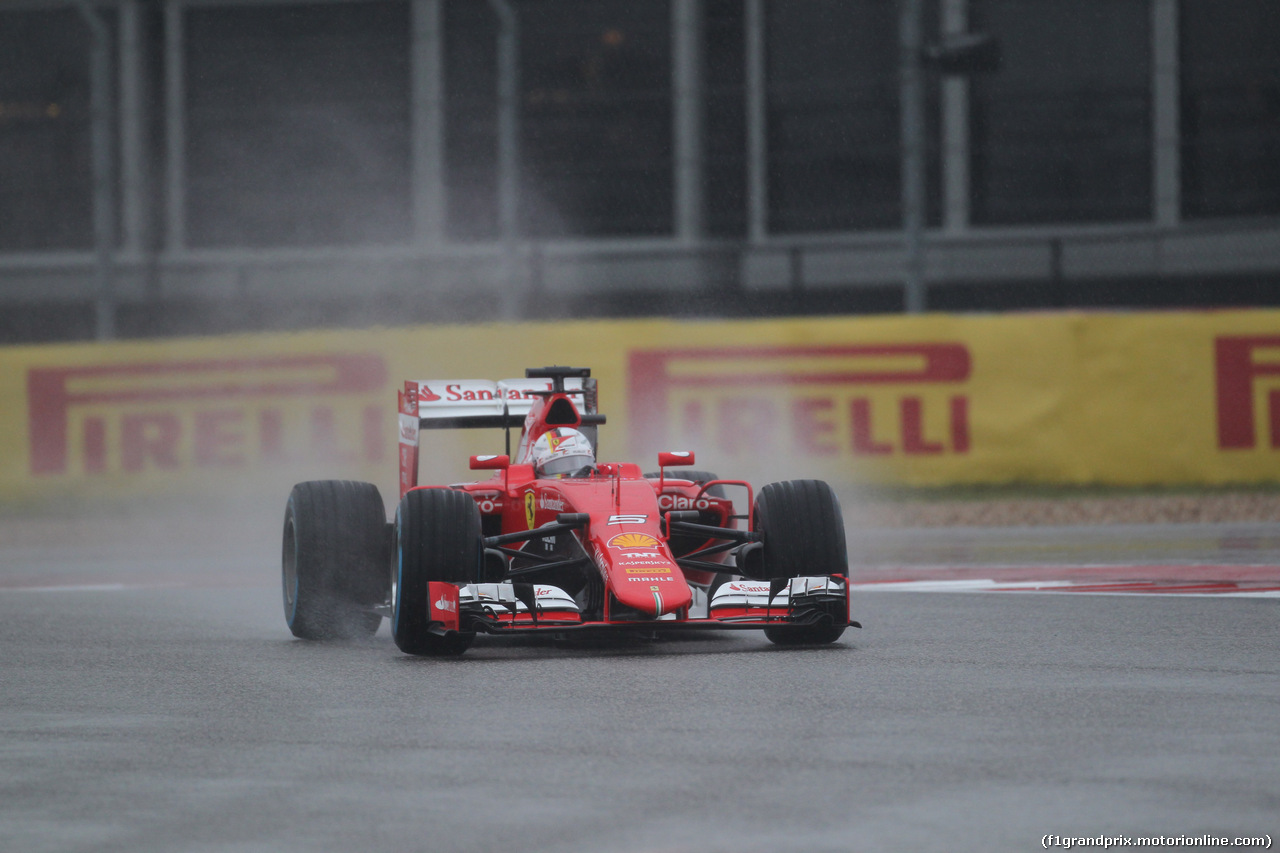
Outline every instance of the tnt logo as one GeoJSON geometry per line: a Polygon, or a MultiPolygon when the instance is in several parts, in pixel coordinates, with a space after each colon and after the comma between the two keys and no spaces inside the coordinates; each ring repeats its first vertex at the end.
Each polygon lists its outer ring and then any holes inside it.
{"type": "Polygon", "coordinates": [[[963,392],[972,370],[969,349],[959,342],[815,347],[737,347],[633,352],[630,361],[633,429],[648,442],[661,444],[674,440],[710,442],[729,453],[747,453],[788,445],[790,450],[815,457],[963,454],[970,450],[969,397],[963,392]]]}
{"type": "Polygon", "coordinates": [[[382,391],[387,373],[380,355],[346,354],[31,369],[27,375],[31,472],[37,475],[125,473],[194,468],[238,468],[292,461],[298,454],[342,460],[377,460],[383,454],[382,406],[366,405],[354,419],[333,404],[340,401],[350,410],[350,396],[382,391]]]}
{"type": "Polygon", "coordinates": [[[1260,336],[1256,337],[1220,337],[1215,340],[1217,391],[1218,442],[1220,449],[1249,449],[1257,447],[1257,415],[1256,404],[1260,398],[1265,401],[1262,408],[1271,449],[1280,449],[1280,336],[1260,336]]]}

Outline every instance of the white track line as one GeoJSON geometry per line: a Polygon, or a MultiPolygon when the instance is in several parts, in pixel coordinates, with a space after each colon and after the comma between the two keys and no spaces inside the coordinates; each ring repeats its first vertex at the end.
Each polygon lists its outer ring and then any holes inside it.
{"type": "Polygon", "coordinates": [[[141,588],[134,586],[128,586],[122,583],[111,583],[107,584],[86,584],[51,586],[22,586],[8,587],[0,586],[0,592],[107,592],[120,591],[132,588],[141,588]]]}
{"type": "Polygon", "coordinates": [[[1240,588],[1225,582],[1220,590],[1200,590],[1192,591],[1176,588],[1184,584],[1170,584],[1168,588],[1155,584],[1140,586],[1130,581],[1103,582],[1041,581],[1004,582],[991,579],[958,579],[954,580],[936,580],[854,583],[853,588],[859,591],[974,593],[972,592],[1024,592],[1069,593],[1073,595],[1154,595],[1188,597],[1280,598],[1280,589],[1260,589],[1240,588]]]}

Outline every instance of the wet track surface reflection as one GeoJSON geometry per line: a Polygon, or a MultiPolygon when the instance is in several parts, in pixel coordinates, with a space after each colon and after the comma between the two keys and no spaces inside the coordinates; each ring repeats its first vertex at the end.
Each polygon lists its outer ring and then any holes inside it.
{"type": "MultiPolygon", "coordinates": [[[[118,526],[30,531],[0,539],[0,849],[28,851],[344,851],[366,849],[453,851],[589,851],[593,853],[1034,849],[1043,835],[1273,834],[1280,795],[1280,661],[1274,651],[1280,616],[1278,599],[1112,595],[958,595],[855,591],[853,616],[865,625],[829,647],[776,648],[755,632],[651,641],[628,638],[604,644],[481,640],[461,660],[418,659],[399,654],[384,629],[368,643],[322,644],[294,640],[283,624],[278,577],[275,517],[234,530],[197,524],[124,534],[118,526]]],[[[883,531],[850,538],[863,577],[1041,570],[1136,564],[1276,573],[1276,533],[1265,525],[1147,529],[883,531]]]]}
{"type": "Polygon", "coordinates": [[[867,626],[824,648],[782,650],[753,633],[648,642],[623,638],[603,645],[482,640],[460,660],[421,659],[400,655],[385,633],[354,645],[297,642],[285,631],[275,588],[33,591],[0,590],[0,679],[0,847],[26,851],[347,851],[360,848],[454,851],[803,851],[1033,849],[1043,834],[1264,832],[1280,799],[1280,668],[1273,650],[1280,612],[1273,601],[1135,596],[859,594],[855,614],[867,626]]]}

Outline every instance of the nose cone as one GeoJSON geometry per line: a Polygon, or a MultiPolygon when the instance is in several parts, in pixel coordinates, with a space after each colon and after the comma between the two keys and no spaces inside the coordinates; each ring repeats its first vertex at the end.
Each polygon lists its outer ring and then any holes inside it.
{"type": "Polygon", "coordinates": [[[653,618],[678,611],[689,606],[692,600],[691,591],[679,567],[667,558],[658,554],[629,555],[624,553],[615,553],[611,575],[613,593],[619,604],[653,618]]]}
{"type": "Polygon", "coordinates": [[[653,484],[645,479],[620,477],[613,479],[584,480],[580,484],[564,480],[564,491],[577,511],[590,511],[589,541],[591,553],[605,578],[609,593],[618,607],[610,609],[610,618],[619,621],[655,619],[687,608],[692,602],[691,590],[663,538],[659,523],[660,513],[653,484]]]}
{"type": "Polygon", "coordinates": [[[635,605],[637,610],[657,618],[669,613],[676,613],[688,607],[692,601],[691,591],[686,583],[680,582],[678,589],[671,585],[661,586],[655,585],[651,586],[649,591],[652,598],[652,610],[639,604],[635,605]]]}

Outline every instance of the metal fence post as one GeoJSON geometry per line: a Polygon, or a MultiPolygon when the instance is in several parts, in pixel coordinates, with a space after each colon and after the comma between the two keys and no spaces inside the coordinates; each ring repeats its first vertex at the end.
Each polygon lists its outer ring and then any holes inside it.
{"type": "Polygon", "coordinates": [[[497,68],[498,106],[497,127],[499,195],[498,202],[499,231],[504,253],[504,285],[501,301],[505,318],[514,319],[520,300],[516,292],[518,280],[516,272],[519,233],[520,181],[520,38],[518,15],[510,0],[488,0],[498,20],[497,68]]]}
{"type": "Polygon", "coordinates": [[[82,0],[77,6],[91,34],[90,63],[90,103],[93,191],[93,222],[95,253],[95,335],[98,340],[109,340],[115,337],[115,315],[116,311],[113,276],[114,245],[116,228],[114,151],[112,142],[111,30],[87,0],[82,0]]]}
{"type": "Polygon", "coordinates": [[[925,189],[924,133],[925,117],[923,50],[923,0],[900,0],[900,33],[901,189],[904,254],[904,308],[909,313],[920,313],[926,310],[924,225],[925,189]]]}

